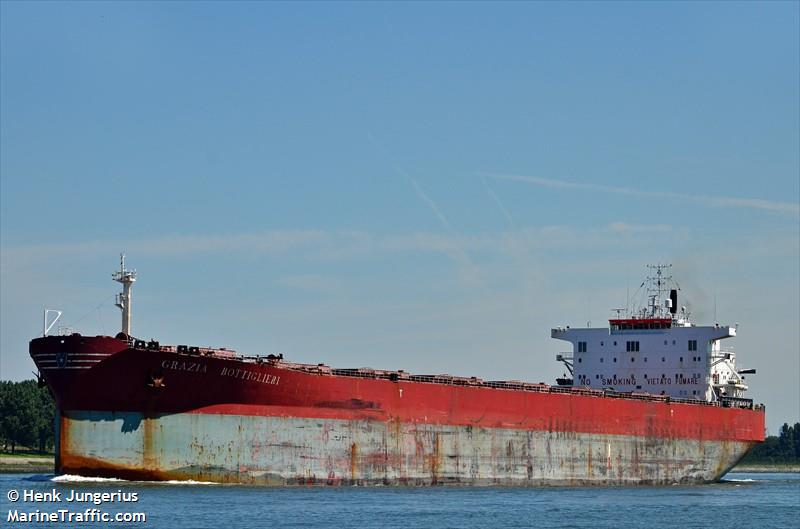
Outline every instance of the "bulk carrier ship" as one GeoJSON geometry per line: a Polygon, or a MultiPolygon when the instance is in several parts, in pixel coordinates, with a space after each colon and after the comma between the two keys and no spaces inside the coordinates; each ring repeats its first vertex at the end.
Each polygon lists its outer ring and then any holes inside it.
{"type": "Polygon", "coordinates": [[[30,341],[30,354],[57,403],[55,472],[139,480],[189,480],[272,485],[306,484],[329,485],[604,485],[701,483],[717,481],[765,436],[765,409],[745,397],[744,370],[737,369],[735,352],[721,347],[720,341],[737,335],[735,326],[695,326],[677,302],[678,289],[667,275],[668,265],[650,267],[645,307],[610,319],[608,328],[553,328],[550,336],[571,343],[572,350],[556,356],[570,371],[554,385],[516,381],[490,381],[446,375],[414,375],[401,370],[343,369],[289,362],[281,355],[245,356],[228,349],[180,345],[172,346],[134,338],[131,333],[131,289],[137,273],[125,267],[124,256],[113,278],[124,286],[116,304],[122,309],[122,331],[114,337],[64,333],[47,336],[52,325],[45,310],[44,336],[30,341]]]}

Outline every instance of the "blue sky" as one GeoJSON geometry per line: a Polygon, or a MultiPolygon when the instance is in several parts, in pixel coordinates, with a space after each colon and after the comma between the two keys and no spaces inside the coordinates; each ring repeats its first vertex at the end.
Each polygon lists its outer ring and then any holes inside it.
{"type": "Polygon", "coordinates": [[[119,286],[109,279],[122,249],[141,276],[134,289],[134,332],[166,342],[229,346],[248,353],[281,351],[296,361],[549,381],[562,372],[553,358],[564,346],[548,337],[555,325],[601,325],[625,301],[627,285],[638,286],[648,263],[669,261],[699,323],[720,322],[740,324],[740,336],[732,341],[743,363],[760,371],[751,381],[751,395],[767,404],[769,426],[800,420],[800,86],[800,9],[797,3],[91,3],[0,3],[0,258],[0,369],[2,378],[21,379],[31,374],[26,342],[40,332],[42,307],[62,308],[65,322],[86,334],[117,332],[120,318],[111,298],[119,286]]]}

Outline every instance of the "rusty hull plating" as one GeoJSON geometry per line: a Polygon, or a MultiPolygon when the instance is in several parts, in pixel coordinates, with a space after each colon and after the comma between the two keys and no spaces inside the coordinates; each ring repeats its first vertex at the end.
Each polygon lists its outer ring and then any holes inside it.
{"type": "Polygon", "coordinates": [[[137,413],[82,412],[61,417],[60,472],[141,480],[167,480],[171,479],[271,485],[375,485],[602,485],[700,483],[715,481],[735,464],[753,442],[724,440],[706,441],[523,430],[515,429],[390,422],[203,414],[172,414],[147,418],[137,413]]]}

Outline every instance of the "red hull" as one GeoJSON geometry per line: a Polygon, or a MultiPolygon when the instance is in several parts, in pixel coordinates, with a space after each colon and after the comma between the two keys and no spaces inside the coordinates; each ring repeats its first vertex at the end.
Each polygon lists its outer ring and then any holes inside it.
{"type": "Polygon", "coordinates": [[[313,418],[352,421],[374,421],[589,434],[616,435],[648,438],[718,441],[758,442],[764,440],[764,409],[734,409],[704,403],[670,402],[655,397],[603,396],[602,392],[532,386],[528,390],[492,388],[478,382],[462,385],[334,375],[277,361],[260,364],[227,357],[180,354],[164,348],[156,350],[132,349],[126,341],[111,338],[74,336],[33,339],[29,351],[54,393],[59,409],[154,414],[194,413],[251,416],[313,418]]]}

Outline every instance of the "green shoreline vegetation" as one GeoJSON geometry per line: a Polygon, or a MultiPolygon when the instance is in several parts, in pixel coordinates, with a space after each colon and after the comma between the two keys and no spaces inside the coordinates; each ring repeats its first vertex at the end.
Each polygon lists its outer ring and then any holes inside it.
{"type": "Polygon", "coordinates": [[[736,469],[747,468],[757,468],[796,469],[786,471],[800,471],[800,423],[796,423],[792,426],[785,422],[780,430],[779,435],[766,437],[765,441],[755,446],[736,467],[736,469]]]}
{"type": "Polygon", "coordinates": [[[28,447],[34,449],[41,454],[52,452],[54,444],[54,426],[55,408],[54,401],[47,387],[40,387],[34,379],[19,382],[0,381],[0,444],[3,452],[13,454],[17,453],[17,447],[28,447]]]}
{"type": "MultiPolygon", "coordinates": [[[[0,473],[19,472],[52,472],[54,467],[54,428],[55,404],[47,387],[39,387],[35,379],[20,382],[0,381],[0,473]]],[[[733,470],[740,472],[800,472],[800,422],[791,426],[785,422],[777,436],[768,436],[763,443],[758,444],[733,470]]]]}

